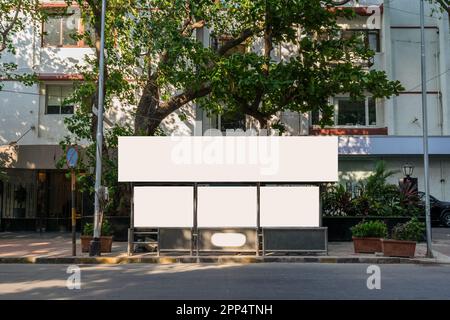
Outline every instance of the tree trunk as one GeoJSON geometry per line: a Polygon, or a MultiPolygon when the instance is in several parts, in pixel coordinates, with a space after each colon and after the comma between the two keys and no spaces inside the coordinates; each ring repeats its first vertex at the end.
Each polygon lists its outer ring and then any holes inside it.
{"type": "Polygon", "coordinates": [[[158,89],[156,85],[150,80],[144,88],[142,95],[137,107],[135,119],[135,135],[154,135],[158,127],[166,115],[161,114],[159,107],[159,100],[158,89]]]}
{"type": "Polygon", "coordinates": [[[268,135],[270,128],[270,119],[266,117],[260,117],[262,118],[257,118],[259,125],[260,134],[262,133],[261,131],[265,130],[265,135],[268,135]]]}

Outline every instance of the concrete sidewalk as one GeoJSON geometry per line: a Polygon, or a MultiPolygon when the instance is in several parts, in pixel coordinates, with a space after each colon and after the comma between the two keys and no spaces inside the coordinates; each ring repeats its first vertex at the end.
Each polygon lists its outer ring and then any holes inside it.
{"type": "Polygon", "coordinates": [[[71,257],[71,235],[67,233],[25,233],[17,232],[13,233],[7,232],[0,233],[0,263],[73,263],[77,264],[86,263],[90,264],[95,263],[192,263],[196,262],[221,263],[281,262],[313,262],[336,263],[435,263],[450,264],[450,229],[433,229],[434,238],[433,243],[435,258],[430,260],[425,257],[426,247],[424,243],[417,244],[415,259],[386,257],[372,254],[354,254],[352,242],[330,242],[328,255],[314,256],[307,256],[291,255],[281,256],[269,255],[262,257],[247,255],[204,256],[199,257],[183,256],[170,256],[164,255],[157,257],[155,253],[137,253],[130,257],[127,253],[127,242],[114,242],[112,252],[98,257],[89,257],[87,253],[82,253],[78,234],[77,257],[71,257]]]}

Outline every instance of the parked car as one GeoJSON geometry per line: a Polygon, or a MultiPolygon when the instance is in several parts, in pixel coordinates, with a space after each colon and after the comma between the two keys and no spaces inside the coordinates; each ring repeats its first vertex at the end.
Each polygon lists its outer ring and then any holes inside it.
{"type": "MultiPolygon", "coordinates": [[[[432,222],[440,224],[446,227],[450,227],[450,202],[441,201],[430,195],[431,217],[432,222]]],[[[424,200],[425,196],[425,192],[418,192],[419,196],[422,202],[423,207],[425,207],[424,200]]]]}

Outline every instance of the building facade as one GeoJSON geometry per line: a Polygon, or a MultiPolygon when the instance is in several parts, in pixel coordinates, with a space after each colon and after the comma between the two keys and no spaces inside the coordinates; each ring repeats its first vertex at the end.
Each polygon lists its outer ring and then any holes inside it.
{"type": "MultiPolygon", "coordinates": [[[[14,81],[3,81],[3,88],[0,92],[0,156],[8,178],[0,184],[0,217],[3,229],[22,228],[33,229],[36,225],[52,228],[69,224],[70,204],[69,182],[64,171],[56,169],[55,163],[63,155],[58,143],[68,134],[63,121],[72,114],[76,106],[62,103],[72,93],[74,81],[81,81],[76,65],[84,62],[84,56],[94,54],[94,50],[68,36],[74,30],[84,28],[76,8],[71,17],[54,16],[42,24],[32,23],[15,38],[16,55],[3,55],[2,60],[17,63],[19,72],[37,74],[40,82],[29,87],[14,81]]],[[[419,177],[419,189],[423,189],[422,131],[420,50],[419,1],[405,0],[369,0],[347,5],[356,10],[357,18],[350,22],[342,21],[343,37],[359,31],[364,37],[367,43],[377,54],[367,67],[386,71],[390,79],[399,80],[406,90],[397,97],[389,99],[374,99],[368,95],[362,102],[352,102],[344,95],[329,100],[335,107],[334,126],[322,128],[316,124],[321,115],[286,112],[278,116],[286,128],[285,135],[339,135],[339,170],[341,182],[349,185],[370,174],[377,160],[385,160],[389,169],[400,170],[403,164],[411,163],[416,167],[413,176],[419,177]]],[[[450,201],[450,40],[449,17],[447,13],[434,12],[435,6],[426,3],[426,48],[428,123],[430,139],[430,172],[431,194],[439,199],[450,201]]],[[[164,121],[163,127],[169,134],[202,135],[208,129],[249,129],[254,125],[251,119],[235,115],[209,116],[194,105],[182,108],[183,118],[173,114],[164,121]]],[[[85,216],[92,214],[92,200],[86,195],[77,196],[78,211],[85,216]]],[[[207,29],[199,30],[197,37],[205,46],[214,45],[207,29]]],[[[109,121],[124,121],[125,114],[118,108],[107,115],[109,121]]],[[[61,1],[43,1],[44,8],[50,10],[66,5],[61,1]]],[[[281,59],[290,52],[287,48],[280,47],[276,49],[275,59],[281,59]]],[[[400,172],[391,178],[393,183],[403,176],[400,172]]],[[[259,50],[256,43],[252,50],[259,50]]]]}

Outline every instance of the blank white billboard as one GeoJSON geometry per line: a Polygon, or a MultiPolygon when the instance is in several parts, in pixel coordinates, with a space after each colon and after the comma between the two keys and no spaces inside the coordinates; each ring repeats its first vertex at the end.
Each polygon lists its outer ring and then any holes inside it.
{"type": "Polygon", "coordinates": [[[243,136],[172,136],[170,137],[119,137],[118,165],[119,167],[119,182],[259,182],[332,182],[338,180],[338,142],[337,137],[315,137],[243,136]]]}
{"type": "Polygon", "coordinates": [[[276,187],[268,187],[260,187],[260,223],[261,227],[319,227],[319,218],[320,214],[319,201],[319,187],[306,187],[302,186],[286,187],[282,186],[276,187]]]}
{"type": "Polygon", "coordinates": [[[257,226],[257,198],[256,187],[198,187],[197,219],[199,228],[214,228],[243,227],[250,227],[252,228],[257,226]]]}
{"type": "Polygon", "coordinates": [[[193,227],[193,187],[134,187],[134,227],[141,227],[170,228],[179,228],[177,227],[189,228],[193,227]]]}

